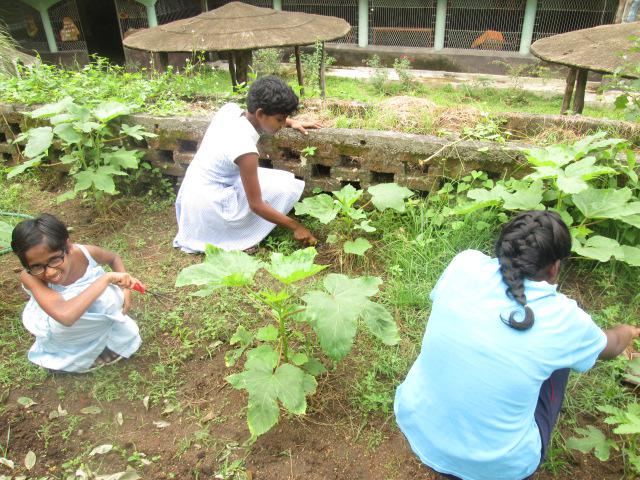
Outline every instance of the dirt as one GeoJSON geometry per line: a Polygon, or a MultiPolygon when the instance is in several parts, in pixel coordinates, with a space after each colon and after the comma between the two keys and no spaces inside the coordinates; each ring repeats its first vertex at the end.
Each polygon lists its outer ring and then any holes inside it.
{"type": "MultiPolygon", "coordinates": [[[[246,395],[232,388],[223,378],[231,372],[224,364],[225,347],[221,345],[210,355],[200,346],[182,363],[179,374],[180,385],[177,395],[181,408],[163,414],[169,405],[161,403],[146,408],[140,399],[96,402],[89,387],[96,377],[90,375],[50,374],[36,387],[16,385],[0,396],[0,444],[9,446],[8,455],[17,463],[13,475],[19,474],[63,478],[81,467],[87,453],[96,445],[111,444],[118,447],[104,455],[96,455],[90,462],[91,468],[102,473],[118,472],[130,465],[145,479],[229,478],[326,480],[385,479],[435,479],[440,478],[420,463],[395,425],[393,415],[363,417],[351,408],[347,396],[353,377],[348,361],[319,381],[317,394],[310,398],[308,412],[304,417],[287,416],[274,428],[249,447],[243,445],[250,435],[245,422],[246,395]],[[244,460],[245,476],[214,476],[233,471],[233,460],[244,460]],[[23,467],[23,459],[30,450],[37,454],[37,464],[30,473],[23,467]],[[31,397],[37,403],[27,409],[16,403],[19,396],[31,397]],[[57,410],[59,404],[69,413],[65,417],[49,419],[50,412],[57,410]],[[129,459],[135,452],[144,452],[148,465],[129,459]],[[100,406],[101,412],[94,415],[79,412],[86,406],[100,406]],[[162,428],[153,423],[159,420],[170,424],[162,428]],[[122,415],[122,426],[117,421],[119,411],[122,415]]],[[[99,214],[77,200],[55,209],[55,193],[44,192],[41,197],[34,197],[30,211],[45,210],[54,211],[73,228],[73,239],[103,246],[113,240],[116,233],[126,240],[136,274],[148,280],[151,285],[164,286],[183,267],[201,260],[196,256],[188,256],[174,250],[169,243],[174,233],[173,209],[169,206],[151,214],[141,205],[131,202],[99,214]],[[167,269],[166,256],[174,260],[167,269]]],[[[22,328],[17,320],[24,296],[13,270],[19,264],[11,254],[0,257],[0,287],[3,291],[2,328],[22,328]]],[[[124,381],[135,373],[149,376],[160,351],[170,352],[175,338],[159,330],[155,338],[146,338],[140,353],[129,360],[110,367],[117,373],[115,378],[124,381]]],[[[538,479],[613,479],[622,476],[621,460],[601,464],[594,457],[577,454],[569,458],[571,470],[556,477],[545,471],[537,475],[538,479]]],[[[163,308],[150,300],[137,297],[135,301],[133,315],[145,308],[163,308]]],[[[0,465],[0,474],[12,473],[0,465]]]]}

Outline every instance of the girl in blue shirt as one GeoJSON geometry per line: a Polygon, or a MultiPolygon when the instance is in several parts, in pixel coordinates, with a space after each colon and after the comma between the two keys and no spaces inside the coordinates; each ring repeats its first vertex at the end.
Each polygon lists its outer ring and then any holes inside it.
{"type": "Polygon", "coordinates": [[[640,332],[639,328],[624,324],[603,332],[575,302],[557,291],[556,283],[562,260],[570,255],[571,238],[568,228],[555,212],[532,211],[519,214],[504,226],[496,245],[496,258],[491,258],[478,251],[468,250],[457,255],[448,266],[431,293],[433,304],[420,353],[404,381],[397,389],[394,407],[398,424],[416,453],[424,463],[448,478],[468,480],[518,480],[531,476],[545,456],[549,440],[561,407],[570,369],[585,372],[599,359],[616,358],[640,332]]]}

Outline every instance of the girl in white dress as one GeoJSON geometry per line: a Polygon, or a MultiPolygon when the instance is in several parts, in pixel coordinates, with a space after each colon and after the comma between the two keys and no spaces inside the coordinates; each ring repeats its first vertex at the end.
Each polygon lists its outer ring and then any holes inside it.
{"type": "Polygon", "coordinates": [[[66,226],[52,215],[43,214],[36,218],[22,222],[13,229],[11,246],[24,268],[19,277],[30,298],[23,312],[22,321],[26,329],[35,336],[35,341],[28,354],[29,360],[43,368],[71,372],[84,372],[96,367],[130,356],[139,348],[141,341],[137,325],[126,313],[129,307],[130,288],[140,281],[127,274],[119,255],[96,246],[71,243],[66,226]],[[109,265],[112,271],[107,273],[100,265],[109,265]]]}
{"type": "Polygon", "coordinates": [[[287,117],[298,108],[298,99],[292,89],[276,76],[265,76],[257,79],[249,88],[246,112],[233,102],[225,105],[217,112],[207,130],[200,147],[186,173],[176,200],[178,231],[173,244],[188,253],[202,252],[209,243],[226,250],[245,250],[255,246],[277,225],[290,229],[295,239],[306,245],[313,245],[317,241],[308,229],[286,215],[303,193],[304,183],[289,172],[259,167],[256,143],[261,133],[274,134],[286,125],[306,133],[305,128],[319,127],[313,123],[302,124],[287,117]]]}

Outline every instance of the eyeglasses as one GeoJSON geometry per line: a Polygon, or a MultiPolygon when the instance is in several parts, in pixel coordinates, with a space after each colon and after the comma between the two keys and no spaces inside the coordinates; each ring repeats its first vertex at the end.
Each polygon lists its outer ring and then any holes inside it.
{"type": "Polygon", "coordinates": [[[63,250],[61,255],[58,255],[51,258],[49,260],[46,264],[38,264],[29,266],[26,270],[29,274],[36,276],[42,275],[46,270],[48,268],[55,268],[63,264],[67,253],[67,251],[63,250]]]}

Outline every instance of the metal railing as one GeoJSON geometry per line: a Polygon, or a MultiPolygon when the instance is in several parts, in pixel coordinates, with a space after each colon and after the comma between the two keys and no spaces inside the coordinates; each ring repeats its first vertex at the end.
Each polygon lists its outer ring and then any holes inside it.
{"type": "Polygon", "coordinates": [[[618,5],[618,0],[538,0],[534,30],[533,41],[550,36],[571,31],[613,23],[618,5]]]}
{"type": "Polygon", "coordinates": [[[369,23],[369,42],[373,45],[381,45],[419,47],[433,47],[435,26],[436,8],[436,0],[411,0],[400,2],[389,0],[370,0],[369,23]]]}

